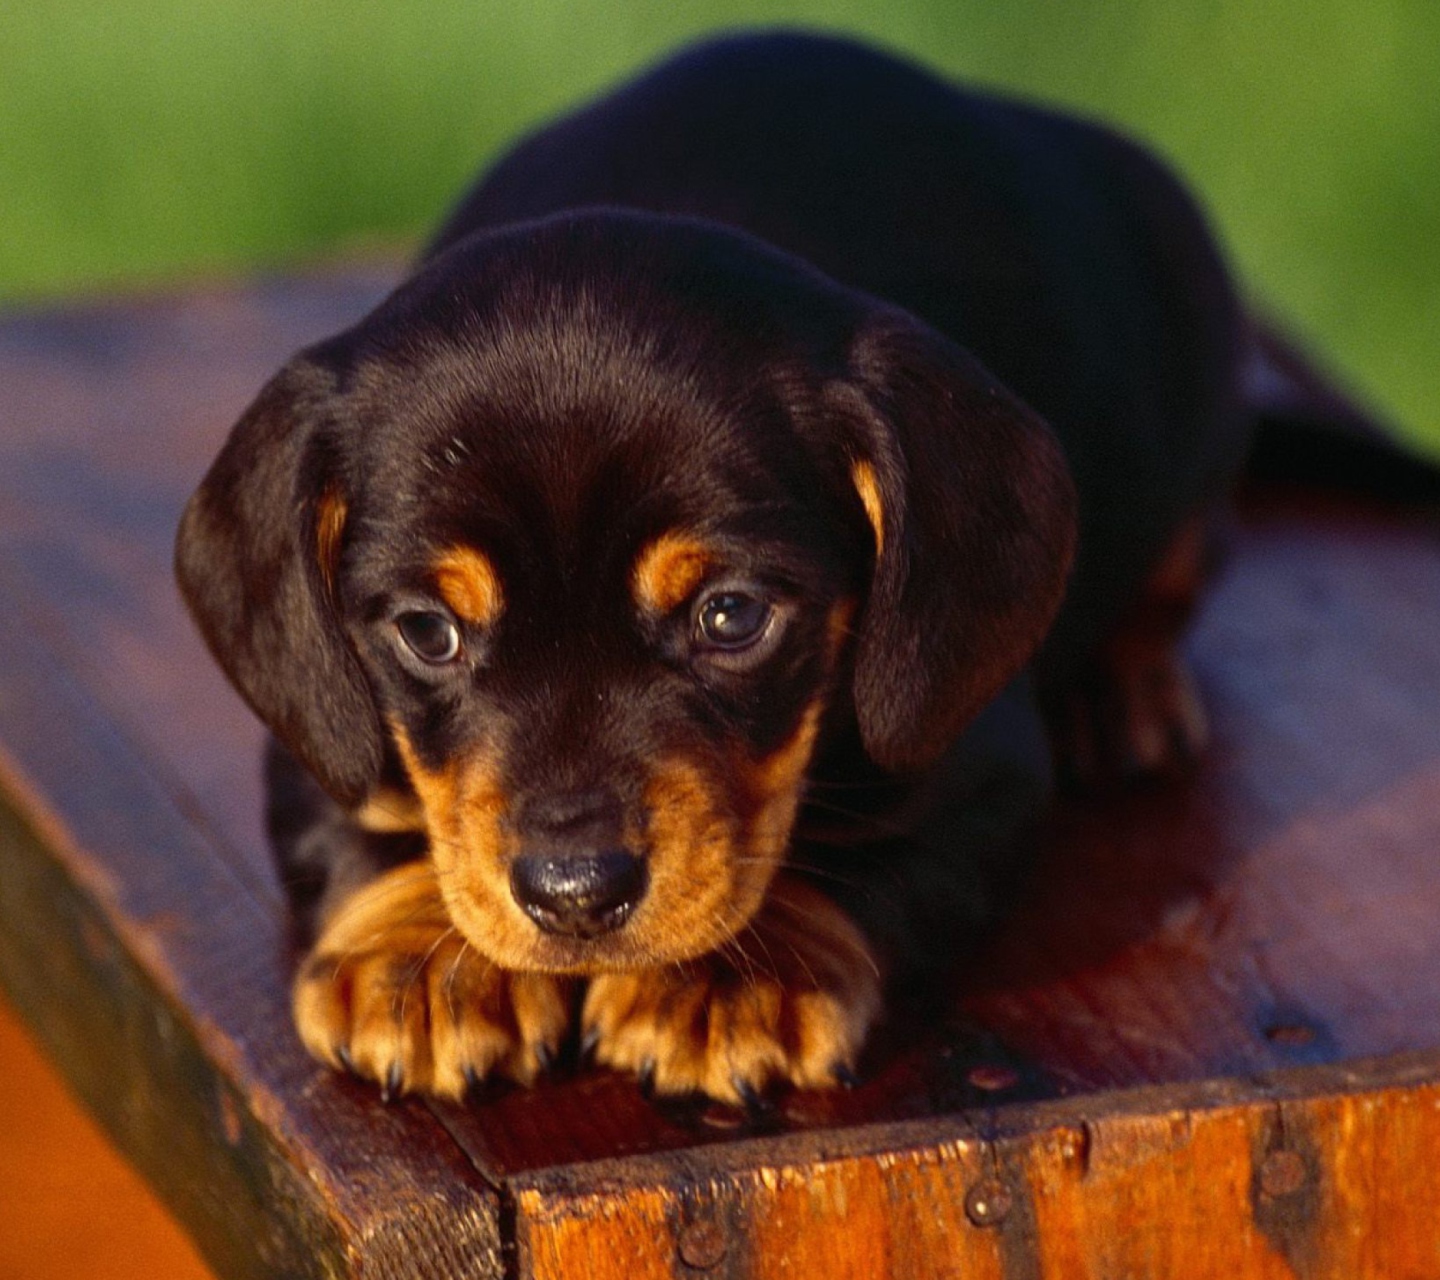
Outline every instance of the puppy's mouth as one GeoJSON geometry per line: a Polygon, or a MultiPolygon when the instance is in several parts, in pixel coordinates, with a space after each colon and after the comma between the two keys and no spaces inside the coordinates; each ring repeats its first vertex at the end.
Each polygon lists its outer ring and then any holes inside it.
{"type": "Polygon", "coordinates": [[[584,975],[651,967],[690,959],[718,948],[744,928],[759,908],[776,872],[784,862],[819,719],[819,705],[803,715],[795,732],[780,749],[759,760],[737,751],[723,758],[679,755],[652,763],[633,815],[605,813],[603,805],[571,796],[549,797],[543,833],[517,818],[514,803],[501,786],[493,763],[477,756],[439,773],[424,771],[412,752],[402,749],[421,803],[440,886],[453,921],[472,946],[506,969],[584,975]]]}
{"type": "Polygon", "coordinates": [[[761,839],[698,768],[676,764],[648,785],[639,830],[621,841],[585,846],[522,839],[495,804],[464,805],[458,813],[431,816],[432,852],[445,900],[456,925],[473,945],[505,968],[586,974],[648,967],[689,959],[714,949],[745,926],[760,904],[785,851],[785,839],[761,839]]]}

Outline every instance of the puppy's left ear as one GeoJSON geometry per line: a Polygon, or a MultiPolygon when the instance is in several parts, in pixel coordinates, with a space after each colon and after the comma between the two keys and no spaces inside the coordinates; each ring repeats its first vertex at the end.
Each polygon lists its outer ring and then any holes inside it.
{"type": "Polygon", "coordinates": [[[175,566],[184,597],[214,656],[253,710],[338,800],[352,805],[365,795],[380,773],[382,758],[381,728],[369,684],[341,624],[334,599],[333,580],[345,519],[345,499],[334,470],[329,432],[333,375],[302,356],[280,371],[247,410],[185,510],[177,536],[175,566]]]}
{"type": "Polygon", "coordinates": [[[875,532],[875,567],[854,656],[853,697],[862,738],[870,756],[884,768],[903,773],[929,765],[1031,657],[1058,611],[1070,569],[1076,533],[1075,493],[1060,445],[1047,426],[967,353],[905,313],[886,310],[873,315],[850,346],[850,377],[826,388],[833,409],[849,424],[850,474],[875,532]]]}

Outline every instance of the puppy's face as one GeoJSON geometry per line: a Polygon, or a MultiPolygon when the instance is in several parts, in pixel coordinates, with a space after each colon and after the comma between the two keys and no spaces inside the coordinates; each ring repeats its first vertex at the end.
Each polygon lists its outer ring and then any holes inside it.
{"type": "Polygon", "coordinates": [[[907,769],[933,755],[1026,658],[1054,610],[1068,561],[1070,511],[1062,467],[1045,431],[939,339],[765,249],[712,228],[618,215],[585,215],[462,243],[427,268],[357,328],[303,355],[256,401],[188,510],[178,549],[182,584],[216,654],[260,714],[338,796],[365,813],[387,759],[398,759],[417,798],[446,902],[458,928],[505,968],[589,973],[672,962],[714,949],[752,917],[786,852],[817,740],[834,725],[854,725],[881,764],[907,769]],[[967,418],[968,444],[948,419],[967,418]]]}
{"type": "Polygon", "coordinates": [[[776,391],[753,377],[727,389],[711,370],[668,367],[645,350],[649,335],[599,320],[583,291],[523,318],[508,304],[505,325],[425,338],[403,354],[369,354],[354,374],[351,413],[373,421],[338,469],[356,479],[324,500],[322,556],[343,628],[372,691],[381,723],[420,799],[447,905],[462,931],[508,968],[584,971],[668,962],[713,949],[752,915],[786,849],[801,788],[848,636],[871,535],[856,495],[798,440],[776,391]]]}

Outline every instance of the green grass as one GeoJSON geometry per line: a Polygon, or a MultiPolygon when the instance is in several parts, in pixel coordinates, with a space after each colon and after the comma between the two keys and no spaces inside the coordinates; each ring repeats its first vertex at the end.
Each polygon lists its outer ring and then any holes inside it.
{"type": "Polygon", "coordinates": [[[0,299],[13,301],[192,275],[278,266],[364,240],[413,238],[434,222],[479,163],[515,134],[689,36],[722,26],[787,21],[865,32],[951,73],[1074,107],[1127,126],[1171,158],[1199,189],[1254,296],[1275,311],[1405,430],[1440,443],[1440,91],[1440,5],[1428,0],[964,0],[528,0],[524,6],[482,0],[47,0],[6,6],[0,54],[0,299]]]}

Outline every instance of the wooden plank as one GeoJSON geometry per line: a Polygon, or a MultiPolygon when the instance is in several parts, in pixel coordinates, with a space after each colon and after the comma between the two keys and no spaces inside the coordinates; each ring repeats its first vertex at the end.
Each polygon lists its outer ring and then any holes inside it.
{"type": "MultiPolygon", "coordinates": [[[[1216,748],[1191,778],[1136,793],[1070,802],[1059,811],[1029,897],[927,1022],[891,1020],[867,1060],[867,1082],[855,1092],[791,1096],[755,1131],[724,1109],[649,1105],[629,1082],[608,1073],[566,1071],[530,1090],[496,1087],[472,1106],[380,1105],[373,1094],[306,1061],[288,1026],[283,906],[259,828],[258,728],[204,653],[170,585],[169,543],[179,506],[247,399],[292,349],[350,321],[383,290],[393,268],[381,267],[0,320],[0,795],[0,978],[90,1106],[173,1204],[223,1275],[653,1275],[783,1275],[816,1263],[839,1275],[992,1275],[1431,1274],[1440,1272],[1415,1215],[1437,1201],[1424,1145],[1433,1141],[1440,992],[1440,883],[1431,866],[1440,834],[1440,551],[1435,518],[1307,498],[1250,504],[1235,532],[1233,561],[1201,618],[1191,645],[1216,726],[1216,748]],[[1264,1192],[1266,1159],[1293,1139],[1311,1191],[1264,1192]],[[1010,1203],[1002,1220],[977,1225],[972,1190],[998,1178],[1010,1203]]],[[[1289,1158],[1269,1164],[1272,1187],[1297,1175],[1289,1158]]]]}
{"type": "Polygon", "coordinates": [[[1213,723],[1214,741],[1201,770],[1180,785],[1072,803],[1061,810],[1033,895],[978,966],[960,1005],[1021,1055],[1038,1060],[1061,1088],[1088,1089],[1235,1073],[1434,1046],[1440,1026],[1440,984],[1435,983],[1440,886],[1432,856],[1440,841],[1440,524],[1434,512],[1394,513],[1312,494],[1251,503],[1233,537],[1233,558],[1198,620],[1190,646],[1213,723]]]}
{"type": "Polygon", "coordinates": [[[1240,1084],[1215,1083],[1132,1090],[961,1117],[730,1146],[701,1163],[681,1154],[549,1170],[515,1180],[521,1273],[539,1279],[658,1280],[699,1275],[753,1280],[802,1275],[864,1280],[879,1276],[1013,1280],[1043,1276],[1204,1280],[1223,1275],[1327,1280],[1440,1274],[1440,1239],[1433,1208],[1440,1200],[1440,1169],[1427,1155],[1440,1140],[1440,1059],[1430,1054],[1283,1073],[1240,1084]]]}

